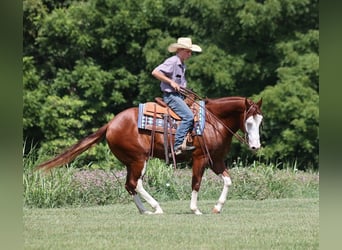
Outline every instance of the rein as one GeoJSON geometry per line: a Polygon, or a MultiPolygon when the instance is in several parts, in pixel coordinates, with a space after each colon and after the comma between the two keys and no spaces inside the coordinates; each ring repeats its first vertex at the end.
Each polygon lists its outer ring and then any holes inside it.
{"type": "MultiPolygon", "coordinates": [[[[247,140],[238,134],[233,132],[231,128],[230,128],[226,125],[215,115],[205,107],[205,105],[203,106],[200,104],[194,101],[197,99],[202,100],[204,99],[191,90],[181,87],[180,92],[182,94],[201,107],[209,114],[218,122],[224,127],[234,136],[243,144],[248,144],[247,140]],[[191,97],[194,96],[195,98],[191,97]]],[[[252,106],[248,109],[248,111],[245,110],[244,113],[244,120],[245,120],[247,113],[251,110],[252,106]]]]}

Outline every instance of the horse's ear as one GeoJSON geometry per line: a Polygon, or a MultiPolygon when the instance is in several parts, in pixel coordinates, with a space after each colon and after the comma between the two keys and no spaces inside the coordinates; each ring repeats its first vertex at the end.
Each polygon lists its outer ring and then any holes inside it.
{"type": "Polygon", "coordinates": [[[245,105],[247,109],[251,106],[251,104],[248,98],[245,98],[245,105]]]}
{"type": "Polygon", "coordinates": [[[259,108],[261,107],[262,103],[262,98],[256,103],[259,108]]]}

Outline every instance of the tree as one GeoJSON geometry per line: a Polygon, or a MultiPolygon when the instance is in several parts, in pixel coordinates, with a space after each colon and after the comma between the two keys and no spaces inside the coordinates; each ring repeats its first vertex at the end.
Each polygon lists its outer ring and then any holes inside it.
{"type": "Polygon", "coordinates": [[[317,92],[310,88],[305,87],[299,81],[280,83],[275,86],[267,88],[259,95],[263,97],[263,110],[265,118],[262,135],[264,143],[264,148],[259,155],[266,160],[283,161],[290,159],[297,161],[298,167],[302,169],[311,168],[317,168],[319,149],[318,144],[319,111],[318,106],[319,98],[317,92]]]}
{"type": "MultiPolygon", "coordinates": [[[[187,63],[188,68],[187,79],[190,87],[200,94],[211,98],[233,95],[252,97],[263,97],[265,117],[264,143],[265,147],[264,154],[265,159],[275,158],[288,159],[296,158],[303,162],[309,160],[318,165],[317,158],[313,157],[318,148],[317,129],[318,87],[318,0],[294,0],[290,1],[272,0],[265,1],[247,0],[191,0],[187,1],[145,0],[96,0],[76,1],[24,0],[24,137],[41,142],[44,149],[53,144],[56,149],[66,146],[101,126],[121,110],[139,103],[152,100],[160,94],[159,82],[151,76],[151,71],[169,55],[166,47],[180,36],[189,36],[203,48],[203,53],[195,54],[187,63]],[[275,108],[292,118],[290,124],[285,123],[271,108],[275,108]],[[292,112],[300,107],[308,113],[293,117],[292,112]],[[275,100],[281,100],[282,106],[278,103],[268,104],[275,100]],[[281,136],[281,140],[274,140],[275,135],[281,136]],[[303,101],[302,107],[298,103],[298,99],[303,101]],[[312,117],[306,105],[310,105],[312,117]],[[299,133],[307,136],[302,139],[299,133]]],[[[237,145],[233,146],[233,156],[246,155],[244,149],[237,145]]]]}
{"type": "Polygon", "coordinates": [[[47,95],[47,88],[44,84],[39,75],[34,65],[34,61],[32,57],[23,57],[23,86],[24,90],[23,95],[23,128],[24,140],[32,141],[37,144],[39,141],[44,140],[44,134],[41,127],[39,123],[41,107],[44,105],[44,100],[47,95]]]}

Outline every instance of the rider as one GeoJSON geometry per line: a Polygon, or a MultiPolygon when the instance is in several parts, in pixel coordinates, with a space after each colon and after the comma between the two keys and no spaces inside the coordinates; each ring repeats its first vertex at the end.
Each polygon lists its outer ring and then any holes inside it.
{"type": "Polygon", "coordinates": [[[184,101],[184,96],[179,93],[181,87],[186,88],[187,84],[185,76],[186,65],[183,62],[190,57],[193,52],[200,52],[203,50],[197,45],[192,43],[191,38],[185,37],[179,37],[177,43],[173,43],[168,47],[168,51],[172,53],[176,52],[175,55],[168,58],[161,64],[152,71],[152,75],[156,78],[161,81],[160,86],[163,93],[163,100],[182,120],[176,132],[174,147],[176,154],[180,154],[183,150],[187,151],[194,150],[194,146],[187,146],[182,148],[182,144],[188,131],[192,129],[194,121],[194,116],[191,110],[184,101]]]}

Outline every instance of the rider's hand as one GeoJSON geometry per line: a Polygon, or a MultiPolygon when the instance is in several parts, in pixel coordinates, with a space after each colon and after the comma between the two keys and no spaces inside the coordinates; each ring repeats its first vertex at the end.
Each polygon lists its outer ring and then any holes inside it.
{"type": "Polygon", "coordinates": [[[180,90],[180,85],[173,81],[172,80],[170,84],[172,88],[173,87],[178,93],[180,90]]]}

